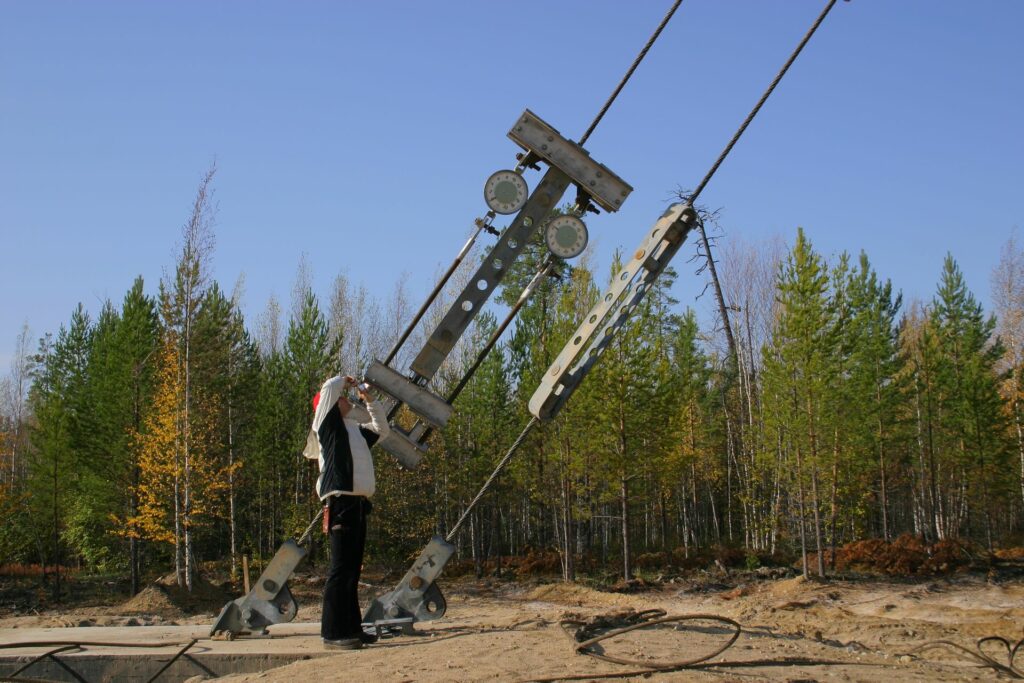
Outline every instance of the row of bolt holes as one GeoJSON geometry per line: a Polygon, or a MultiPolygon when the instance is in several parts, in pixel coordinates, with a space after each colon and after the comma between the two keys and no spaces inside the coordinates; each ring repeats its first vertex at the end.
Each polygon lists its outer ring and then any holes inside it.
{"type": "MultiPolygon", "coordinates": [[[[481,279],[477,281],[477,286],[480,291],[486,291],[490,285],[487,280],[481,279]]],[[[469,300],[464,300],[460,307],[466,312],[471,311],[474,306],[473,302],[469,300]]],[[[493,269],[497,272],[502,269],[503,263],[500,258],[495,258],[492,262],[493,269]]],[[[620,276],[621,281],[626,281],[630,274],[628,270],[623,270],[620,276]]],[[[509,240],[508,245],[510,249],[514,250],[518,247],[518,243],[514,240],[509,240]]],[[[579,345],[582,339],[581,335],[574,339],[574,345],[579,345]]],[[[610,302],[613,296],[610,292],[605,298],[605,302],[610,302]]],[[[596,315],[592,315],[589,321],[592,325],[596,320],[596,315]]],[[[637,287],[637,293],[643,290],[643,283],[637,287]]],[[[652,233],[652,237],[657,235],[658,231],[656,228],[652,233]]],[[[636,259],[642,258],[644,254],[641,252],[636,259]]],[[[606,329],[606,334],[610,333],[611,329],[606,329]]],[[[625,307],[621,313],[625,314],[625,307]]]]}
{"type": "MultiPolygon", "coordinates": [[[[620,280],[625,281],[630,275],[629,271],[623,270],[620,276],[620,280]]],[[[645,287],[644,283],[639,283],[636,288],[636,294],[641,293],[645,287]]],[[[588,323],[592,325],[597,321],[597,314],[590,316],[588,323]]],[[[582,336],[577,336],[572,343],[579,346],[582,340],[582,336]]],[[[613,297],[613,293],[608,293],[605,297],[605,302],[610,302],[613,297]]],[[[642,251],[637,255],[636,260],[642,259],[646,252],[642,251]]],[[[627,311],[624,305],[620,311],[620,315],[625,316],[627,311]]],[[[609,327],[604,330],[606,335],[611,334],[613,328],[609,327]]],[[[652,233],[652,237],[657,236],[659,230],[655,229],[652,233]]],[[[591,351],[591,355],[595,355],[596,349],[591,351]]]]}
{"type": "MultiPolygon", "coordinates": [[[[644,291],[645,283],[638,283],[635,292],[635,296],[644,291]]],[[[627,306],[623,306],[620,310],[620,316],[623,317],[627,315],[627,306]]],[[[588,323],[592,325],[596,322],[597,318],[596,314],[590,316],[588,323]]],[[[578,336],[573,340],[573,344],[578,346],[582,340],[582,336],[578,336]]],[[[605,329],[604,335],[610,335],[612,332],[612,326],[610,326],[605,329]]],[[[605,298],[605,302],[610,302],[613,296],[610,292],[605,298]]],[[[626,279],[625,276],[629,274],[624,272],[622,279],[626,279]]],[[[596,350],[592,350],[590,355],[594,355],[596,350]]]]}
{"type": "MultiPolygon", "coordinates": [[[[489,282],[483,278],[477,281],[477,287],[481,292],[486,291],[489,287],[489,282]]],[[[500,272],[503,266],[503,261],[499,258],[492,259],[492,265],[495,271],[496,272],[500,272]]],[[[466,313],[472,310],[474,306],[473,302],[469,300],[464,300],[461,305],[461,307],[466,313]]],[[[517,248],[518,244],[516,240],[509,240],[508,247],[513,250],[517,248]]]]}

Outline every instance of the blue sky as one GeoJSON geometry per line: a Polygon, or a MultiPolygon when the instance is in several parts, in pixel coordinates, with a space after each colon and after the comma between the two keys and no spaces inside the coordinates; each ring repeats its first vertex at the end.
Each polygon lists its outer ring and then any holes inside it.
{"type": "MultiPolygon", "coordinates": [[[[56,330],[80,300],[95,314],[106,297],[118,303],[136,275],[144,275],[150,293],[173,260],[197,182],[214,157],[218,165],[215,276],[227,290],[245,273],[245,310],[251,324],[273,293],[287,306],[297,266],[304,253],[321,298],[340,270],[385,297],[403,271],[416,304],[483,214],[482,185],[492,171],[513,166],[517,148],[504,134],[527,106],[570,138],[579,137],[669,6],[669,1],[556,0],[515,2],[0,2],[0,371],[5,370],[23,321],[36,337],[56,330]]],[[[1013,0],[858,0],[838,4],[701,198],[722,211],[725,237],[756,242],[780,234],[788,243],[802,225],[820,252],[867,251],[878,271],[909,297],[930,298],[947,250],[957,258],[973,291],[985,302],[1000,247],[1024,218],[1024,41],[1024,3],[1013,0]]],[[[632,249],[678,187],[694,187],[818,12],[824,0],[686,0],[586,147],[636,189],[621,212],[588,220],[602,268],[616,247],[632,249]]],[[[704,283],[682,262],[677,295],[692,305],[704,283]]]]}

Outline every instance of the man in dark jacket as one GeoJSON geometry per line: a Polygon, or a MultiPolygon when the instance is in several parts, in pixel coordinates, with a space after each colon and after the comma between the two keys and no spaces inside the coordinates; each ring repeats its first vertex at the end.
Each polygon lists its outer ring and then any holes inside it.
{"type": "Polygon", "coordinates": [[[383,407],[370,396],[364,385],[356,389],[365,408],[350,401],[346,395],[348,388],[356,385],[355,378],[338,376],[326,381],[314,401],[314,418],[304,454],[307,458],[317,458],[320,472],[316,486],[317,493],[325,507],[325,526],[330,538],[331,562],[324,592],[321,633],[325,646],[343,649],[357,649],[377,638],[362,631],[357,593],[366,537],[367,517],[372,507],[369,500],[376,488],[370,446],[387,435],[389,428],[383,407]]]}

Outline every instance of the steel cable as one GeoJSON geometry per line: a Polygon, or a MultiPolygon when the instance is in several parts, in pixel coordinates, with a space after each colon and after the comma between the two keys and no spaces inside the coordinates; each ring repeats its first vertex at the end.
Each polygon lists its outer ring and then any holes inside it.
{"type": "MultiPolygon", "coordinates": [[[[586,142],[650,49],[678,8],[683,0],[676,0],[672,5],[620,81],[580,139],[578,143],[581,147],[586,142]]],[[[445,539],[451,542],[478,502],[486,493],[528,434],[539,421],[535,416],[527,425],[458,520],[445,539]]],[[[484,354],[481,354],[478,365],[484,354]]],[[[463,385],[459,386],[460,391],[463,385]]]]}
{"type": "Polygon", "coordinates": [[[510,460],[512,456],[518,449],[529,433],[540,421],[534,416],[528,423],[477,494],[467,507],[446,537],[446,541],[451,542],[457,534],[463,524],[479,501],[488,490],[510,460]]]}
{"type": "Polygon", "coordinates": [[[910,650],[907,654],[913,656],[931,649],[945,649],[966,654],[981,666],[987,667],[1016,679],[1024,679],[1024,672],[1015,666],[1015,659],[1018,652],[1024,645],[1024,639],[1019,640],[1013,645],[1006,639],[1000,636],[989,636],[978,639],[975,652],[959,644],[949,640],[935,640],[927,642],[910,650]],[[1007,660],[1007,664],[1002,664],[982,651],[983,646],[990,642],[998,642],[1005,647],[1007,660]]]}
{"type": "Polygon", "coordinates": [[[676,0],[647,42],[635,59],[630,67],[579,141],[578,145],[583,146],[630,78],[682,2],[682,0],[676,0]]]}
{"type": "Polygon", "coordinates": [[[691,204],[695,204],[697,199],[739,139],[788,70],[835,4],[837,0],[829,0],[825,7],[761,97],[712,166],[688,199],[691,204]]]}
{"type": "MultiPolygon", "coordinates": [[[[727,617],[709,614],[692,614],[667,616],[665,610],[647,610],[637,614],[633,622],[623,627],[607,631],[584,640],[575,645],[576,652],[614,663],[636,666],[641,666],[656,670],[689,668],[711,659],[730,648],[741,635],[742,628],[739,623],[727,617]],[[669,662],[655,662],[614,656],[596,650],[592,647],[602,641],[607,640],[632,631],[661,624],[694,620],[713,621],[727,624],[732,630],[732,634],[726,642],[711,652],[688,660],[669,662]]],[[[585,632],[586,622],[566,618],[559,623],[568,634],[568,627],[576,626],[580,628],[574,640],[589,634],[585,632]]]]}
{"type": "Polygon", "coordinates": [[[309,524],[297,542],[299,546],[304,544],[310,535],[312,530],[316,524],[321,518],[324,513],[323,506],[309,524]]]}
{"type": "Polygon", "coordinates": [[[818,666],[840,665],[877,666],[882,664],[866,662],[852,662],[804,657],[786,657],[775,659],[720,661],[710,661],[730,648],[741,637],[742,625],[727,617],[711,614],[690,614],[667,616],[665,610],[653,609],[629,615],[610,615],[598,618],[590,622],[577,619],[564,619],[559,623],[564,632],[575,642],[575,651],[604,661],[644,668],[608,672],[559,675],[525,679],[531,683],[553,683],[557,681],[590,680],[617,678],[648,677],[652,674],[685,670],[727,668],[749,668],[767,666],[793,666],[797,665],[818,666]],[[606,654],[592,648],[598,643],[635,630],[666,623],[702,620],[723,623],[731,628],[732,633],[726,642],[710,653],[683,661],[665,662],[618,657],[606,654]],[[626,626],[605,631],[599,635],[594,634],[611,627],[615,620],[626,621],[626,626]],[[575,633],[570,631],[570,627],[578,627],[575,633]]]}

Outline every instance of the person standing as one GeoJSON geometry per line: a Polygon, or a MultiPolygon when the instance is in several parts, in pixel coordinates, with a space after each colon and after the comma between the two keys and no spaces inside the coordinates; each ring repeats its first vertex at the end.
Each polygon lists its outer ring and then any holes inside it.
{"type": "Polygon", "coordinates": [[[325,509],[324,527],[329,536],[330,566],[324,590],[321,633],[325,647],[342,649],[357,649],[376,640],[376,636],[363,632],[357,592],[364,552],[368,515],[372,507],[369,499],[375,491],[375,479],[370,447],[390,431],[383,407],[369,395],[367,385],[357,385],[355,378],[339,375],[326,381],[314,401],[314,417],[304,454],[308,458],[318,460],[319,470],[316,491],[325,509]],[[345,393],[354,385],[365,408],[349,400],[345,393]]]}

